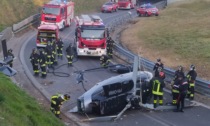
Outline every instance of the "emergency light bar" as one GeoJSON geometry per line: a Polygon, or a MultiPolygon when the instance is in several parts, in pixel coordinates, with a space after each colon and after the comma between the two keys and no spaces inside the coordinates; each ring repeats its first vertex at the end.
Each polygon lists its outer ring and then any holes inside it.
{"type": "Polygon", "coordinates": [[[96,15],[88,16],[90,15],[81,15],[80,19],[79,17],[76,17],[76,21],[77,20],[79,25],[103,25],[102,19],[98,16],[96,15]]]}

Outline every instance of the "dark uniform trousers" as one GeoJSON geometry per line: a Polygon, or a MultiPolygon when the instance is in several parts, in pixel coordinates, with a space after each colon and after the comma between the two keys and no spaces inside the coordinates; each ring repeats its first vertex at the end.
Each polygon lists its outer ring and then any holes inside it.
{"type": "Polygon", "coordinates": [[[68,65],[68,66],[72,66],[73,59],[73,55],[67,55],[68,65]]]}

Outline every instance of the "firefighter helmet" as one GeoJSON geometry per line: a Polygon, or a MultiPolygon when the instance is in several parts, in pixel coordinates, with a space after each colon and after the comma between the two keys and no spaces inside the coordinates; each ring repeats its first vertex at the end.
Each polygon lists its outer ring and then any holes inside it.
{"type": "Polygon", "coordinates": [[[70,99],[70,95],[68,94],[64,94],[64,100],[69,100],[70,99]]]}
{"type": "Polygon", "coordinates": [[[193,65],[190,65],[190,70],[195,70],[195,65],[191,64],[193,65]]]}
{"type": "Polygon", "coordinates": [[[160,73],[159,71],[159,76],[160,78],[164,78],[165,74],[165,73],[161,71],[160,73]]]}
{"type": "Polygon", "coordinates": [[[14,50],[10,49],[9,48],[8,52],[12,52],[14,50]]]}
{"type": "Polygon", "coordinates": [[[35,48],[33,48],[32,52],[35,53],[37,53],[37,49],[35,48]]]}
{"type": "Polygon", "coordinates": [[[161,59],[159,58],[158,57],[157,62],[161,62],[161,59]]]}
{"type": "Polygon", "coordinates": [[[178,68],[179,71],[183,71],[183,67],[180,65],[178,68]]]}

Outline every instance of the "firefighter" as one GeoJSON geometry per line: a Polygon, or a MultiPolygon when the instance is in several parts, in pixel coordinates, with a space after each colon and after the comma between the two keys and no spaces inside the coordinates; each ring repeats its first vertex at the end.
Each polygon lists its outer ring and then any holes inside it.
{"type": "Polygon", "coordinates": [[[178,83],[174,85],[179,91],[179,95],[178,96],[176,106],[177,104],[177,109],[174,110],[174,112],[179,112],[177,111],[184,112],[183,110],[184,106],[184,101],[185,97],[187,94],[188,87],[188,83],[184,76],[180,76],[176,79],[178,80],[174,83],[178,83]]]}
{"type": "Polygon", "coordinates": [[[150,88],[152,91],[154,102],[153,100],[154,106],[155,109],[157,106],[157,99],[159,99],[159,105],[163,105],[163,89],[165,86],[165,84],[163,80],[163,74],[160,73],[158,77],[153,77],[150,81],[150,88]]]}
{"type": "Polygon", "coordinates": [[[177,87],[177,85],[179,83],[175,82],[179,80],[178,79],[180,76],[184,78],[185,76],[184,75],[183,68],[181,65],[179,66],[177,71],[175,71],[175,76],[172,82],[171,81],[172,91],[172,100],[173,98],[172,103],[174,105],[176,105],[178,96],[179,96],[179,91],[177,87]],[[176,86],[174,86],[175,84],[176,86]]]}
{"type": "Polygon", "coordinates": [[[100,63],[102,67],[108,67],[106,66],[110,63],[110,59],[109,56],[105,55],[102,55],[100,58],[100,63]]]}
{"type": "Polygon", "coordinates": [[[108,37],[107,44],[107,53],[110,58],[112,58],[113,53],[113,49],[114,41],[110,38],[112,37],[108,37]]]}
{"type": "Polygon", "coordinates": [[[57,43],[55,39],[54,38],[51,42],[51,45],[53,49],[52,55],[53,53],[53,64],[56,65],[58,64],[57,57],[57,43]]]}
{"type": "Polygon", "coordinates": [[[59,56],[62,60],[63,54],[63,45],[64,47],[62,39],[60,38],[58,42],[57,43],[57,50],[58,58],[59,56]]]}
{"type": "Polygon", "coordinates": [[[197,75],[197,71],[196,73],[195,66],[193,65],[190,66],[190,71],[188,72],[186,76],[188,81],[188,85],[189,84],[187,97],[191,100],[195,99],[194,98],[194,92],[195,82],[197,75]]]}
{"type": "Polygon", "coordinates": [[[70,42],[70,44],[67,48],[66,50],[68,63],[68,67],[71,66],[72,66],[72,64],[74,56],[74,50],[72,45],[70,42]]]}
{"type": "Polygon", "coordinates": [[[54,57],[53,52],[53,48],[50,41],[48,41],[47,45],[45,49],[45,50],[47,57],[47,63],[49,68],[53,68],[54,57]]]}
{"type": "Polygon", "coordinates": [[[46,66],[47,60],[46,59],[46,55],[43,49],[41,49],[40,52],[39,59],[39,63],[41,68],[42,74],[42,78],[46,78],[47,74],[47,70],[46,66]]]}
{"type": "Polygon", "coordinates": [[[158,68],[162,68],[163,71],[164,67],[164,64],[162,63],[160,58],[158,58],[156,63],[155,64],[153,68],[154,73],[157,73],[155,72],[159,73],[158,70],[158,68]]]}
{"type": "Polygon", "coordinates": [[[38,52],[36,48],[35,47],[32,51],[31,55],[30,56],[30,60],[33,67],[34,75],[37,76],[39,75],[39,56],[38,52]]]}
{"type": "Polygon", "coordinates": [[[70,99],[70,95],[66,94],[62,95],[63,94],[57,94],[52,96],[51,97],[51,110],[55,115],[56,117],[61,119],[60,116],[60,108],[63,103],[64,102],[70,99]]]}
{"type": "Polygon", "coordinates": [[[14,55],[12,52],[14,51],[11,49],[10,48],[7,52],[9,58],[10,56],[12,59],[13,60],[9,63],[10,67],[13,67],[13,63],[14,55]]]}

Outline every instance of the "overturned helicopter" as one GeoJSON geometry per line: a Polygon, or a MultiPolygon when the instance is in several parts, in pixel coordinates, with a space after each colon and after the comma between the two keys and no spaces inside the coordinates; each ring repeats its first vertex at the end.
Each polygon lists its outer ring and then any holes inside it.
{"type": "Polygon", "coordinates": [[[108,115],[115,114],[123,110],[125,107],[129,108],[131,107],[135,107],[133,108],[139,107],[139,103],[141,100],[141,93],[140,88],[142,83],[149,82],[152,78],[153,76],[151,72],[145,71],[138,71],[138,57],[136,57],[135,60],[134,66],[132,72],[123,74],[113,77],[110,78],[98,83],[90,89],[77,99],[77,112],[88,113],[94,113],[102,115],[108,115]]]}

